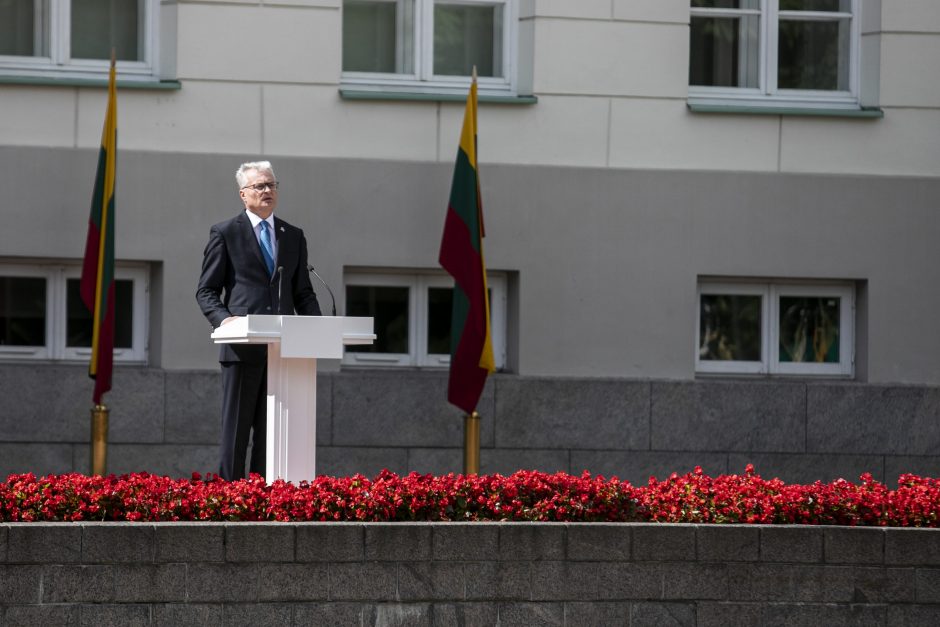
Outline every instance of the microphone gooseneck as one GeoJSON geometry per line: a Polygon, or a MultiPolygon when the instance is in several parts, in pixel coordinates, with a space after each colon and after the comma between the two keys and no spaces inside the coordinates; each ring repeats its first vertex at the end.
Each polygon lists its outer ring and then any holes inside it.
{"type": "Polygon", "coordinates": [[[307,267],[308,272],[312,273],[326,288],[331,298],[332,304],[332,316],[336,316],[336,306],[335,297],[330,287],[326,282],[317,272],[314,267],[310,264],[308,264],[307,267]]]}

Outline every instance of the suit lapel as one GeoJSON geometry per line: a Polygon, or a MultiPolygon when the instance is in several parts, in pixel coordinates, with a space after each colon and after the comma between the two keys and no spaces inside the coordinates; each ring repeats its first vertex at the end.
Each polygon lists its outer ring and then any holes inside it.
{"type": "Polygon", "coordinates": [[[244,240],[245,249],[252,251],[254,256],[265,274],[267,274],[267,266],[264,261],[260,245],[253,229],[249,218],[244,213],[239,216],[244,240]]]}
{"type": "Polygon", "coordinates": [[[282,259],[287,259],[292,258],[289,254],[289,246],[290,238],[286,236],[287,234],[285,227],[285,223],[275,216],[274,220],[275,224],[274,230],[277,244],[277,253],[276,266],[283,266],[282,259]],[[288,248],[287,252],[284,248],[288,248]]]}

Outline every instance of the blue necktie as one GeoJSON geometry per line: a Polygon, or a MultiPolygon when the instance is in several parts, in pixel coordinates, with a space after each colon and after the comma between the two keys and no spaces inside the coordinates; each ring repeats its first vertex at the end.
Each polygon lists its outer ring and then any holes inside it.
{"type": "Polygon", "coordinates": [[[275,267],[272,242],[269,230],[269,224],[265,221],[260,222],[260,240],[263,257],[269,273],[269,275],[273,275],[275,267]]]}

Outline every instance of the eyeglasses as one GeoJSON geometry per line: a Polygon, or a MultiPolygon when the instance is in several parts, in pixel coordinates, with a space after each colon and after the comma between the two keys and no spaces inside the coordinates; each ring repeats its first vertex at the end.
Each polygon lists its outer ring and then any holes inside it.
{"type": "Polygon", "coordinates": [[[269,189],[273,191],[277,191],[279,187],[279,182],[273,181],[271,182],[265,182],[252,185],[248,185],[241,188],[242,189],[251,189],[258,193],[265,191],[265,189],[269,189]]]}

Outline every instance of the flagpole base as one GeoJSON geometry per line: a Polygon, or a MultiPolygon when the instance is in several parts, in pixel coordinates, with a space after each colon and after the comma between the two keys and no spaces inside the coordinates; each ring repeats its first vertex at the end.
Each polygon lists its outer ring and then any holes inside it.
{"type": "Polygon", "coordinates": [[[91,426],[91,474],[102,476],[106,475],[107,461],[107,441],[109,422],[109,408],[104,405],[95,405],[91,410],[92,425],[91,426]]]}
{"type": "Polygon", "coordinates": [[[475,411],[470,414],[465,415],[464,424],[464,475],[479,474],[480,458],[480,414],[475,411]]]}

